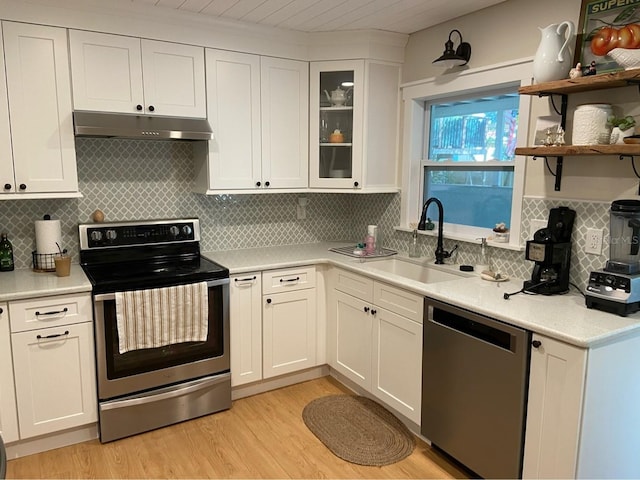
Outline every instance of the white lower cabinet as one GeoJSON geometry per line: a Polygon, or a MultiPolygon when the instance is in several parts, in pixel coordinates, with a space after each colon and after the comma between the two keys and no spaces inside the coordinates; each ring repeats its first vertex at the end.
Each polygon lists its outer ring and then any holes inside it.
{"type": "Polygon", "coordinates": [[[420,424],[420,418],[422,355],[422,324],[411,320],[401,315],[382,308],[377,308],[374,316],[373,349],[373,367],[372,386],[374,395],[379,398],[416,423],[420,424]]]}
{"type": "Polygon", "coordinates": [[[576,478],[576,473],[581,423],[583,396],[587,356],[587,350],[534,334],[531,360],[523,471],[523,478],[576,478]]]}
{"type": "Polygon", "coordinates": [[[6,303],[0,303],[0,433],[5,443],[10,443],[18,440],[19,436],[16,405],[12,355],[11,346],[8,307],[6,303]]]}
{"type": "Polygon", "coordinates": [[[423,300],[421,296],[390,285],[335,268],[333,280],[334,288],[328,314],[329,363],[337,371],[384,402],[415,423],[420,424],[422,345],[422,322],[423,300]]]}
{"type": "Polygon", "coordinates": [[[335,316],[335,323],[334,334],[329,336],[334,352],[330,357],[330,363],[333,368],[363,388],[370,390],[372,365],[371,359],[373,322],[370,313],[370,302],[352,296],[335,289],[335,298],[333,309],[335,316]]]}
{"type": "Polygon", "coordinates": [[[234,387],[313,367],[318,364],[317,341],[317,319],[316,274],[315,267],[303,266],[301,267],[231,275],[230,302],[231,367],[232,384],[234,387]]]}
{"type": "Polygon", "coordinates": [[[93,327],[90,294],[76,295],[63,295],[9,303],[12,331],[11,335],[20,439],[24,439],[97,422],[97,409],[93,327]],[[39,326],[36,322],[24,323],[31,317],[41,321],[39,326]]]}
{"type": "Polygon", "coordinates": [[[230,306],[231,320],[230,325],[231,347],[231,378],[232,386],[237,386],[256,381],[262,379],[262,303],[261,272],[254,272],[245,274],[230,276],[230,306]]]}
{"type": "Polygon", "coordinates": [[[317,357],[316,346],[317,311],[316,304],[315,267],[301,267],[299,268],[263,272],[263,378],[269,378],[315,366],[317,357]]]}

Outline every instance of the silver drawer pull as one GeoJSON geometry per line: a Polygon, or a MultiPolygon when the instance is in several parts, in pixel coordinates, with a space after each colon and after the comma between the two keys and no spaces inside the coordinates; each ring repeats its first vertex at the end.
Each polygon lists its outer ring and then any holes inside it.
{"type": "Polygon", "coordinates": [[[287,282],[295,282],[300,280],[300,277],[295,277],[297,278],[287,279],[280,279],[281,284],[282,283],[287,282]]]}
{"type": "Polygon", "coordinates": [[[256,276],[252,276],[254,277],[250,277],[239,279],[237,278],[233,281],[237,282],[241,282],[252,281],[256,279],[256,276]]]}
{"type": "Polygon", "coordinates": [[[40,313],[41,312],[37,311],[35,313],[36,316],[46,316],[60,314],[65,314],[68,312],[68,308],[64,306],[63,310],[40,313]]]}
{"type": "Polygon", "coordinates": [[[70,332],[68,330],[63,333],[59,334],[53,334],[44,336],[38,335],[36,337],[38,340],[43,339],[50,339],[64,336],[69,335],[70,332]]]}

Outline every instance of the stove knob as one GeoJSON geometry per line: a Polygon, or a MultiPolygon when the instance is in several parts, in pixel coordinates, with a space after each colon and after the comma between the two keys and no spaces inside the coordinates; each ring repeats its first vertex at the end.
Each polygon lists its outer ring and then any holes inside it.
{"type": "Polygon", "coordinates": [[[171,226],[169,230],[170,234],[174,237],[177,237],[180,233],[180,231],[178,227],[174,225],[172,226],[171,226]]]}
{"type": "Polygon", "coordinates": [[[187,225],[186,225],[182,227],[182,231],[184,235],[189,236],[191,235],[192,231],[192,230],[191,226],[187,225]]]}
{"type": "Polygon", "coordinates": [[[92,230],[90,236],[91,240],[94,241],[98,242],[98,241],[102,240],[102,232],[99,230],[92,230]]]}
{"type": "Polygon", "coordinates": [[[117,237],[117,232],[114,230],[107,230],[106,233],[106,238],[109,240],[115,240],[117,237]]]}

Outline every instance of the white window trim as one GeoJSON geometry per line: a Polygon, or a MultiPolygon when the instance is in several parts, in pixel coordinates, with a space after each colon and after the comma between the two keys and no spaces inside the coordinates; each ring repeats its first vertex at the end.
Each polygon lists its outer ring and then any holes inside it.
{"type": "MultiPolygon", "coordinates": [[[[450,74],[401,85],[404,110],[403,119],[403,149],[401,178],[402,182],[401,224],[399,230],[410,230],[410,224],[418,222],[422,210],[421,185],[422,174],[421,163],[424,152],[424,133],[426,129],[426,119],[425,104],[442,98],[465,94],[470,94],[509,85],[531,85],[532,58],[525,58],[450,74]]],[[[512,214],[510,221],[510,244],[495,243],[496,248],[502,246],[511,249],[520,247],[522,200],[524,192],[525,166],[526,157],[516,155],[514,163],[514,176],[512,214]]],[[[529,136],[531,96],[520,95],[517,147],[526,146],[529,136]]],[[[482,229],[464,232],[457,226],[444,223],[444,237],[477,243],[479,232],[484,236],[490,236],[492,229],[482,229]]]]}

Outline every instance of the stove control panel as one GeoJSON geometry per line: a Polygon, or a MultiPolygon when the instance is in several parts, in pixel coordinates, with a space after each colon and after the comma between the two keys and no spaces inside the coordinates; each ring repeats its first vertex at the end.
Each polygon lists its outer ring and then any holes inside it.
{"type": "Polygon", "coordinates": [[[100,248],[127,247],[131,246],[187,242],[200,240],[198,219],[180,219],[178,220],[160,220],[145,222],[132,222],[89,224],[79,226],[81,250],[100,248]]]}

